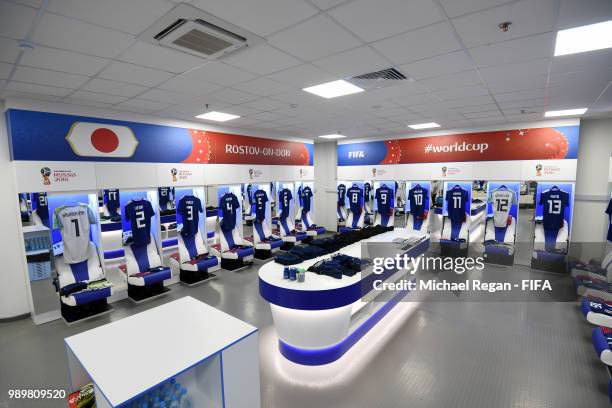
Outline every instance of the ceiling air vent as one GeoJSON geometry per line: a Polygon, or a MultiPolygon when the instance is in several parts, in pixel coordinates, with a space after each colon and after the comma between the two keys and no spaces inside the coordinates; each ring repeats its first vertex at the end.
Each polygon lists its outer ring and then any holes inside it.
{"type": "Polygon", "coordinates": [[[359,75],[345,79],[347,81],[364,89],[372,89],[385,87],[399,85],[399,82],[408,79],[403,74],[394,68],[388,68],[383,70],[359,75]]]}
{"type": "Polygon", "coordinates": [[[251,46],[264,40],[255,35],[185,3],[181,3],[167,14],[160,19],[139,36],[139,39],[155,44],[185,52],[211,60],[217,59],[242,48],[251,46]]]}

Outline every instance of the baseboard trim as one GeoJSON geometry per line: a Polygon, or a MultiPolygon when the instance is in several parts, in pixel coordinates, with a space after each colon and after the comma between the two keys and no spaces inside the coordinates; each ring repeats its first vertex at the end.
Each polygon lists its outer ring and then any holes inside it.
{"type": "Polygon", "coordinates": [[[0,323],[4,323],[11,322],[24,319],[30,317],[30,313],[25,313],[23,314],[11,317],[5,318],[0,318],[0,323]]]}

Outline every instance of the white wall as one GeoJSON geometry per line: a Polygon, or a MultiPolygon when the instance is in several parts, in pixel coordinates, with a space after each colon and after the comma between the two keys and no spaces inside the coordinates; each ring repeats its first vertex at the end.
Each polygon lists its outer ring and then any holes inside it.
{"type": "Polygon", "coordinates": [[[314,222],[317,224],[323,226],[330,231],[335,231],[337,227],[336,207],[337,201],[336,183],[337,165],[337,143],[333,142],[327,142],[323,143],[315,143],[314,166],[315,179],[314,186],[315,191],[314,222]]]}
{"type": "Polygon", "coordinates": [[[0,257],[2,270],[0,274],[0,319],[15,317],[29,312],[29,304],[24,273],[25,266],[22,257],[22,250],[18,245],[23,241],[18,236],[20,215],[18,207],[16,185],[10,158],[8,139],[4,114],[0,114],[0,184],[2,188],[2,194],[0,194],[0,225],[2,225],[2,237],[0,241],[0,257]]]}

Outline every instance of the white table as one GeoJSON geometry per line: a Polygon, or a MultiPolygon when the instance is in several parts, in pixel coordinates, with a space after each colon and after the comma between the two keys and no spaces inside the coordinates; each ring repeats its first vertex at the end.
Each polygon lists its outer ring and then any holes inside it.
{"type": "Polygon", "coordinates": [[[193,406],[236,407],[259,407],[260,396],[258,342],[258,330],[252,326],[191,297],[187,296],[175,301],[65,339],[69,366],[71,385],[74,391],[91,381],[95,386],[97,407],[118,407],[171,378],[177,377],[188,390],[193,406]]]}

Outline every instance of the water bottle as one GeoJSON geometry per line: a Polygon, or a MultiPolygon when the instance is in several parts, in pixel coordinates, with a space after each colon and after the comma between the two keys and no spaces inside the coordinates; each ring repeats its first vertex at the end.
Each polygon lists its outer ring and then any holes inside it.
{"type": "Polygon", "coordinates": [[[288,267],[284,267],[283,272],[283,279],[289,279],[290,275],[290,270],[289,272],[290,268],[288,267]]]}
{"type": "Polygon", "coordinates": [[[191,408],[191,402],[188,397],[187,393],[187,389],[183,387],[181,390],[180,404],[179,407],[182,408],[191,408]]]}
{"type": "Polygon", "coordinates": [[[171,401],[169,405],[169,408],[180,408],[180,407],[177,396],[175,395],[173,395],[171,401]]]}

